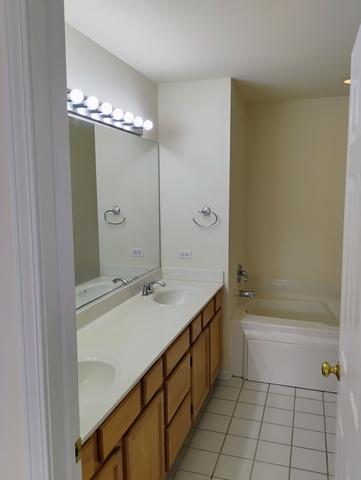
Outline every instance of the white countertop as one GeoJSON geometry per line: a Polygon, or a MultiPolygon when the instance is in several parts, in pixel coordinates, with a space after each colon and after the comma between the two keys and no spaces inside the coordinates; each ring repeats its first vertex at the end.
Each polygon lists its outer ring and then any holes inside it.
{"type": "Polygon", "coordinates": [[[223,285],[219,283],[167,280],[167,286],[163,288],[156,285],[154,294],[144,297],[140,294],[133,297],[82,328],[78,332],[78,360],[102,359],[114,367],[115,374],[110,388],[104,385],[96,389],[87,386],[86,378],[80,390],[80,432],[82,441],[86,440],[97,428],[115,407],[139,381],[146,372],[197,314],[223,285]],[[193,290],[194,296],[190,302],[182,305],[162,305],[154,301],[154,296],[158,293],[174,289],[188,289],[193,290]]]}

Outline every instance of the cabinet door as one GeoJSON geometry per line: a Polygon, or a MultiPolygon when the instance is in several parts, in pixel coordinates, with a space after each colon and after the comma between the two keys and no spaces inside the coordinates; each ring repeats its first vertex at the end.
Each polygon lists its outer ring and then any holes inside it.
{"type": "Polygon", "coordinates": [[[125,456],[125,476],[126,480],[163,480],[165,471],[164,458],[164,415],[163,392],[159,392],[136,421],[126,435],[124,440],[125,456]]]}
{"type": "Polygon", "coordinates": [[[210,339],[209,343],[210,347],[210,353],[209,357],[210,361],[210,384],[212,385],[217,376],[221,366],[222,358],[222,310],[219,310],[214,317],[210,323],[209,328],[209,333],[210,339]]]}
{"type": "Polygon", "coordinates": [[[192,406],[193,408],[192,415],[193,421],[197,416],[203,403],[207,396],[209,389],[209,332],[207,328],[199,337],[193,345],[191,349],[192,362],[191,373],[191,384],[192,406]]]}
{"type": "Polygon", "coordinates": [[[111,456],[105,464],[100,471],[94,478],[94,480],[123,480],[123,470],[122,457],[122,453],[121,449],[117,449],[111,456]]]}

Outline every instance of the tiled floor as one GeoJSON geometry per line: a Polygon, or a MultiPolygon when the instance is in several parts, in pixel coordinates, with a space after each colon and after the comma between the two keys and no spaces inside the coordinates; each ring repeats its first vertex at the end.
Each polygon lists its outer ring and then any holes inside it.
{"type": "Polygon", "coordinates": [[[182,453],[177,460],[177,465],[168,476],[168,480],[208,480],[212,479],[233,480],[333,480],[333,468],[335,437],[336,395],[317,391],[298,389],[270,384],[244,381],[239,378],[234,377],[228,381],[219,380],[197,422],[196,427],[188,438],[182,453]]]}

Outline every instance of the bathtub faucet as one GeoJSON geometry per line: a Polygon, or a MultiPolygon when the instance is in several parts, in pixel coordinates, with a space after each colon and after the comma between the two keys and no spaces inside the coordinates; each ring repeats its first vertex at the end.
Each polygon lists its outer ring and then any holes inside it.
{"type": "Polygon", "coordinates": [[[255,297],[255,291],[253,290],[239,290],[239,297],[248,298],[252,299],[253,298],[255,297]]]}

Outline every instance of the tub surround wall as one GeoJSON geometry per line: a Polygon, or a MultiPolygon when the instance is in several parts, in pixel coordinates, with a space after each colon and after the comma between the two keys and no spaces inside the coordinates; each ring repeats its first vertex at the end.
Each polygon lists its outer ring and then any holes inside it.
{"type": "Polygon", "coordinates": [[[66,54],[68,87],[82,89],[86,94],[98,96],[100,100],[108,101],[126,111],[129,110],[145,119],[150,118],[154,123],[154,129],[144,136],[156,140],[158,136],[158,102],[157,85],[143,75],[87,37],[69,25],[66,25],[66,54]]]}
{"type": "Polygon", "coordinates": [[[248,109],[247,126],[247,174],[246,261],[252,284],[261,291],[294,296],[301,292],[306,297],[339,297],[341,277],[342,235],[346,154],[348,97],[288,101],[275,103],[250,105],[248,109]]]}

